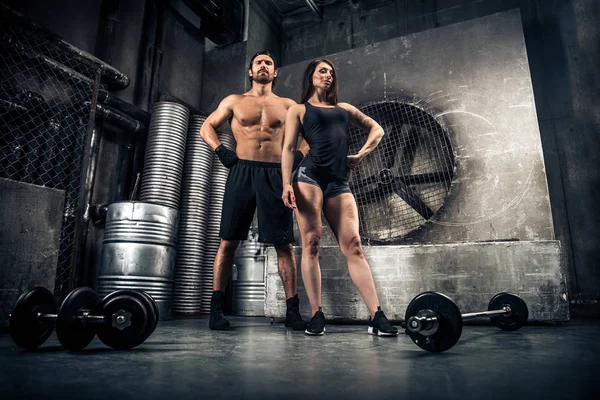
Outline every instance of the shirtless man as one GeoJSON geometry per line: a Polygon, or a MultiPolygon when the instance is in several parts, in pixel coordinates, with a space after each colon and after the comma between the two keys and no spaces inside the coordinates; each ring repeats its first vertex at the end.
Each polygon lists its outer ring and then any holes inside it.
{"type": "MultiPolygon", "coordinates": [[[[271,91],[277,75],[274,58],[266,50],[253,55],[248,70],[249,77],[252,87],[249,91],[241,95],[234,94],[226,97],[206,120],[200,131],[201,137],[216,153],[223,165],[230,169],[223,202],[220,232],[221,242],[214,263],[214,279],[209,326],[213,330],[229,329],[230,323],[223,315],[224,292],[232,271],[234,253],[240,241],[246,239],[256,208],[258,219],[259,242],[271,244],[275,247],[278,259],[278,270],[284,286],[287,308],[285,325],[296,330],[305,330],[305,324],[299,312],[297,289],[297,270],[292,245],[294,241],[292,211],[285,206],[281,197],[282,191],[281,158],[284,134],[284,125],[287,110],[297,102],[277,96],[271,91]],[[229,150],[219,140],[215,130],[226,122],[230,121],[230,126],[237,143],[236,152],[229,150]]],[[[296,155],[296,165],[309,150],[306,142],[302,142],[296,155]]]]}

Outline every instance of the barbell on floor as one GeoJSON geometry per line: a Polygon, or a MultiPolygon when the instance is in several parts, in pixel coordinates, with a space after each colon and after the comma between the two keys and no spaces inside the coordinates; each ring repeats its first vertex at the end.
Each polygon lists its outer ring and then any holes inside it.
{"type": "Polygon", "coordinates": [[[468,320],[488,316],[493,324],[506,331],[513,331],[522,327],[527,321],[529,313],[526,303],[517,295],[505,292],[495,295],[488,304],[488,311],[462,314],[454,301],[449,297],[443,294],[435,292],[424,292],[415,297],[408,305],[405,316],[406,324],[406,332],[414,343],[423,349],[432,352],[443,352],[454,346],[458,341],[462,333],[463,320],[468,320]]]}
{"type": "Polygon", "coordinates": [[[20,296],[9,318],[10,332],[14,342],[20,347],[26,349],[35,349],[46,341],[56,325],[57,337],[64,348],[74,351],[82,350],[92,341],[96,334],[103,343],[115,349],[127,349],[135,347],[142,343],[153,333],[158,321],[158,309],[153,298],[143,291],[123,290],[112,292],[101,300],[92,288],[84,287],[78,288],[69,293],[58,310],[55,298],[47,288],[36,287],[20,296]]]}

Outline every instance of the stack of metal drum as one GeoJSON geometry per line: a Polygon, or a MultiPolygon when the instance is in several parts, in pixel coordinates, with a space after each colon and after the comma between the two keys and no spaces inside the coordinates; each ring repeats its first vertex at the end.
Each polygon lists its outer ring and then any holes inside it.
{"type": "MultiPolygon", "coordinates": [[[[195,115],[190,118],[180,210],[181,219],[179,233],[179,242],[175,273],[175,283],[173,299],[173,312],[178,314],[193,315],[204,313],[210,304],[210,296],[212,292],[214,255],[207,255],[208,237],[214,238],[218,233],[218,225],[216,233],[206,227],[213,218],[220,218],[220,207],[217,215],[211,214],[211,207],[216,202],[222,202],[222,194],[219,200],[213,197],[216,192],[224,191],[224,183],[219,176],[219,182],[215,182],[213,171],[213,152],[199,135],[200,129],[205,121],[204,117],[195,115]],[[223,186],[222,190],[219,185],[223,186]]],[[[232,138],[232,135],[220,135],[220,139],[227,138],[232,138]]],[[[215,246],[213,240],[210,246],[215,246]]],[[[230,142],[228,147],[233,148],[230,142]]],[[[225,180],[227,176],[226,169],[225,180]]]]}
{"type": "Polygon", "coordinates": [[[181,190],[189,115],[188,109],[180,104],[168,102],[158,102],[153,107],[149,129],[139,202],[120,202],[109,205],[102,248],[98,284],[98,293],[103,296],[115,290],[126,289],[137,289],[144,290],[154,298],[159,308],[159,319],[170,318],[173,292],[173,279],[177,247],[177,236],[179,225],[179,203],[181,190]]]}

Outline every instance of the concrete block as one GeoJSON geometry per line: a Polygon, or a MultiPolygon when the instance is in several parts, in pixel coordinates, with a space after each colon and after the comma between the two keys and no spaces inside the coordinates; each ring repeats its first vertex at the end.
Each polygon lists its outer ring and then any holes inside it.
{"type": "Polygon", "coordinates": [[[8,316],[20,295],[35,286],[42,286],[53,292],[55,283],[64,200],[64,191],[0,178],[0,201],[2,205],[0,213],[0,328],[8,328],[8,316]]]}
{"type": "MultiPolygon", "coordinates": [[[[370,265],[381,306],[390,320],[402,318],[409,303],[415,296],[424,291],[438,291],[450,296],[458,305],[462,313],[487,310],[488,302],[496,293],[506,291],[520,295],[528,305],[531,321],[548,322],[569,320],[565,269],[560,256],[560,245],[558,241],[516,241],[511,242],[461,243],[436,245],[382,246],[369,246],[364,248],[365,256],[370,265]]],[[[321,247],[320,262],[322,277],[322,305],[326,316],[329,320],[348,321],[367,320],[368,310],[349,276],[345,259],[337,247],[321,247]]],[[[277,259],[275,249],[271,247],[266,251],[265,283],[266,287],[265,317],[285,317],[285,296],[280,278],[277,271],[277,259]]],[[[298,268],[298,290],[302,315],[310,319],[311,311],[301,276],[301,248],[294,247],[298,268]]]]}

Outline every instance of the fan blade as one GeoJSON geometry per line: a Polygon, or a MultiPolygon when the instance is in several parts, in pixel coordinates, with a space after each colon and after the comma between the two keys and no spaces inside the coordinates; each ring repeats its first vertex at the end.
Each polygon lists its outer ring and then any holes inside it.
{"type": "Polygon", "coordinates": [[[398,195],[409,205],[422,216],[426,219],[428,219],[432,217],[434,213],[419,197],[412,189],[403,183],[400,179],[396,179],[393,191],[398,195]]]}

